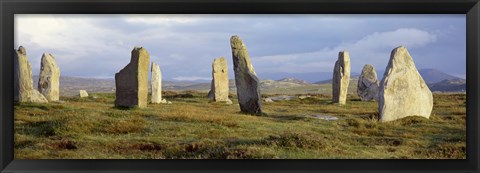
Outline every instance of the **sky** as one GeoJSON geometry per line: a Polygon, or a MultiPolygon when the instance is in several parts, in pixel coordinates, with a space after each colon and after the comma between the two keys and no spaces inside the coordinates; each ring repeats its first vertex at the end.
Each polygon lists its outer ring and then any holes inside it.
{"type": "Polygon", "coordinates": [[[334,64],[338,57],[338,52],[346,49],[350,54],[352,72],[360,73],[365,64],[372,64],[381,78],[390,57],[391,50],[401,45],[407,47],[418,69],[433,68],[458,77],[465,78],[466,72],[466,19],[464,14],[380,15],[351,14],[347,15],[331,14],[249,14],[223,14],[219,15],[197,14],[188,15],[172,14],[86,15],[38,14],[15,14],[15,47],[25,46],[34,75],[39,74],[41,56],[45,52],[51,53],[56,59],[61,71],[61,76],[69,76],[103,78],[113,78],[116,73],[129,63],[132,49],[137,45],[146,48],[150,55],[150,60],[160,65],[164,80],[211,80],[211,64],[215,58],[225,57],[228,63],[229,76],[232,80],[234,76],[230,43],[230,36],[237,35],[242,38],[247,48],[253,65],[257,74],[260,79],[280,79],[284,77],[294,77],[310,81],[323,80],[332,73],[334,64]]]}

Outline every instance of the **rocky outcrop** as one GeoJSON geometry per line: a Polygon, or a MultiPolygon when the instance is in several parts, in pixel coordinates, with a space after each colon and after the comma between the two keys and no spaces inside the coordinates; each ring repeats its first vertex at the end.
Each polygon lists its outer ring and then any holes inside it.
{"type": "Polygon", "coordinates": [[[27,56],[25,47],[20,46],[14,53],[14,102],[29,102],[42,103],[46,103],[49,101],[39,92],[33,88],[33,83],[31,66],[29,62],[27,56]]]}
{"type": "Polygon", "coordinates": [[[378,80],[376,72],[373,66],[369,64],[366,64],[363,68],[360,76],[359,77],[357,87],[357,93],[361,100],[363,101],[378,100],[379,81],[378,80]]]}
{"type": "Polygon", "coordinates": [[[152,62],[151,69],[151,91],[152,89],[151,98],[151,103],[157,104],[162,102],[162,76],[161,71],[159,65],[154,62],[152,62]]]}
{"type": "Polygon", "coordinates": [[[332,94],[333,98],[332,99],[333,103],[337,103],[342,105],[346,103],[348,88],[350,80],[350,62],[349,53],[345,51],[343,51],[338,53],[338,59],[335,63],[335,64],[333,72],[332,85],[332,94]]]}
{"type": "Polygon", "coordinates": [[[239,36],[232,36],[230,40],[232,50],[233,66],[234,64],[235,81],[237,92],[238,101],[242,112],[252,114],[262,114],[261,96],[260,92],[259,87],[260,82],[255,72],[253,67],[245,45],[239,36]]]}
{"type": "Polygon", "coordinates": [[[131,59],[130,63],[126,66],[119,72],[115,74],[116,94],[115,106],[120,107],[136,107],[143,108],[147,107],[148,91],[148,82],[149,62],[150,58],[149,54],[145,48],[141,47],[135,47],[131,53],[131,59]]]}
{"type": "Polygon", "coordinates": [[[215,59],[214,60],[212,64],[212,76],[211,89],[209,93],[209,99],[216,102],[224,102],[228,104],[232,103],[230,99],[228,98],[229,94],[229,85],[228,72],[227,61],[222,57],[215,59]]]}
{"type": "Polygon", "coordinates": [[[40,73],[38,83],[38,91],[45,96],[45,98],[49,101],[58,101],[59,99],[59,95],[60,89],[59,91],[60,83],[60,70],[57,64],[55,59],[52,55],[48,53],[44,53],[42,56],[41,61],[40,73]]]}
{"type": "Polygon", "coordinates": [[[413,61],[413,60],[408,51],[405,47],[401,46],[392,50],[389,62],[386,68],[384,76],[380,83],[379,98],[379,121],[384,122],[391,121],[409,116],[421,116],[427,118],[430,116],[433,106],[433,97],[431,92],[427,85],[417,70],[413,61]]]}

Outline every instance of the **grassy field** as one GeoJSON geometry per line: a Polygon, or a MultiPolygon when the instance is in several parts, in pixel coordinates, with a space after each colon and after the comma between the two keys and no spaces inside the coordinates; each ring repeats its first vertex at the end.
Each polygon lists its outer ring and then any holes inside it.
{"type": "Polygon", "coordinates": [[[122,159],[204,158],[221,159],[266,158],[299,158],[342,159],[362,158],[403,159],[407,158],[424,159],[443,159],[447,158],[466,159],[466,94],[434,94],[434,108],[429,120],[418,117],[411,117],[387,123],[381,123],[376,120],[378,114],[376,102],[361,102],[355,95],[350,95],[346,106],[339,106],[331,103],[330,95],[315,94],[312,98],[263,103],[264,116],[242,115],[235,97],[231,98],[234,104],[230,105],[215,103],[209,103],[205,93],[187,92],[166,92],[165,97],[174,104],[149,104],[148,108],[127,110],[114,108],[114,93],[91,93],[89,98],[62,97],[63,103],[54,103],[42,104],[24,103],[15,105],[15,159],[79,158],[84,159],[122,159]],[[328,121],[316,118],[315,115],[328,115],[338,117],[337,121],[328,121]]]}

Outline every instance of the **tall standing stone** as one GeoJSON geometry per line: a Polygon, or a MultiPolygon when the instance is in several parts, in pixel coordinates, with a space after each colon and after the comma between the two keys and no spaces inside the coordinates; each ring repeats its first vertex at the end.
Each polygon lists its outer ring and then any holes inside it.
{"type": "Polygon", "coordinates": [[[60,70],[57,64],[55,59],[52,55],[48,53],[44,53],[42,56],[41,62],[40,73],[38,83],[38,91],[44,95],[48,101],[58,101],[59,99],[59,89],[60,81],[59,83],[60,74],[60,70]]]}
{"type": "Polygon", "coordinates": [[[145,48],[141,47],[135,47],[131,52],[131,59],[130,63],[126,66],[119,72],[115,74],[116,91],[116,95],[115,106],[120,107],[137,107],[142,108],[147,107],[148,91],[148,84],[149,62],[150,58],[149,54],[145,48]]]}
{"type": "Polygon", "coordinates": [[[225,102],[229,104],[233,102],[228,98],[229,92],[229,85],[228,72],[227,61],[222,57],[215,59],[214,60],[212,64],[212,76],[211,91],[210,89],[209,96],[210,100],[217,102],[225,102]]]}
{"type": "Polygon", "coordinates": [[[255,114],[261,114],[262,112],[260,88],[260,82],[255,72],[253,67],[245,45],[239,36],[232,36],[230,40],[231,45],[235,77],[235,81],[237,90],[237,95],[241,111],[246,113],[255,114]]]}
{"type": "Polygon", "coordinates": [[[14,58],[14,102],[31,102],[42,103],[46,103],[49,101],[39,92],[33,88],[33,83],[31,66],[29,62],[27,56],[25,47],[20,46],[17,51],[15,49],[14,58]]]}
{"type": "Polygon", "coordinates": [[[379,104],[379,121],[384,122],[391,121],[409,116],[421,116],[427,118],[430,116],[433,106],[433,97],[430,90],[416,68],[411,56],[406,48],[401,46],[392,50],[389,62],[386,68],[382,81],[380,82],[379,99],[378,106],[379,104]]]}
{"type": "Polygon", "coordinates": [[[361,99],[363,101],[378,100],[379,81],[378,80],[376,72],[373,66],[369,64],[366,64],[363,68],[360,76],[359,77],[357,87],[357,93],[358,95],[361,99]]]}
{"type": "Polygon", "coordinates": [[[350,62],[349,53],[346,51],[341,51],[338,55],[338,59],[335,63],[333,74],[332,83],[332,87],[333,103],[345,104],[347,96],[348,88],[350,80],[350,62]]]}
{"type": "Polygon", "coordinates": [[[162,101],[162,76],[161,71],[159,65],[154,62],[152,62],[151,69],[151,88],[152,92],[151,99],[151,103],[155,103],[155,104],[163,102],[162,101]]]}

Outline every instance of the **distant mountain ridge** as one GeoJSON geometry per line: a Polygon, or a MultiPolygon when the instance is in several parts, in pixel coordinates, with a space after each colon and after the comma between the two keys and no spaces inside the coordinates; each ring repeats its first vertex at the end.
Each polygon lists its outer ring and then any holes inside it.
{"type": "Polygon", "coordinates": [[[310,83],[304,80],[298,79],[291,77],[286,77],[288,78],[279,79],[281,80],[277,80],[275,81],[282,82],[287,82],[301,84],[310,84],[310,83]]]}
{"type": "Polygon", "coordinates": [[[428,85],[431,90],[434,91],[449,92],[466,91],[466,80],[464,79],[446,79],[437,83],[429,84],[428,85]]]}
{"type": "MultiPolygon", "coordinates": [[[[115,80],[112,78],[107,79],[89,78],[78,77],[60,76],[60,95],[69,96],[78,95],[79,90],[87,90],[87,92],[115,92],[115,80]]],[[[466,80],[442,72],[434,69],[421,69],[419,71],[422,77],[432,91],[451,92],[462,91],[466,91],[466,80]]],[[[294,77],[285,77],[278,80],[260,80],[260,88],[263,89],[290,88],[294,87],[311,86],[321,84],[331,84],[331,77],[329,79],[312,83],[305,80],[294,77]]],[[[210,82],[180,81],[163,81],[163,90],[197,90],[206,91],[210,90],[210,82]]],[[[235,79],[229,79],[229,86],[231,90],[235,89],[235,79]]],[[[352,73],[351,82],[357,82],[359,75],[358,73],[352,73]]],[[[33,75],[34,87],[37,87],[38,75],[33,75]]],[[[383,75],[383,74],[378,76],[380,81],[383,75]]]]}
{"type": "MultiPolygon", "coordinates": [[[[461,78],[447,74],[443,72],[436,69],[421,69],[419,70],[418,70],[423,79],[427,84],[431,84],[439,82],[444,80],[453,79],[461,79],[461,78]]],[[[313,83],[317,84],[324,84],[331,83],[331,78],[327,80],[323,80],[315,82],[313,83]]],[[[377,72],[377,76],[379,81],[382,80],[384,72],[382,71],[378,73],[377,72]]],[[[356,73],[352,73],[352,77],[354,76],[358,78],[359,75],[360,74],[356,73]],[[357,74],[358,74],[358,75],[354,75],[357,74]]]]}
{"type": "Polygon", "coordinates": [[[461,79],[461,78],[450,75],[436,69],[420,69],[419,72],[422,77],[426,83],[430,84],[440,82],[444,80],[457,79],[461,79]]]}

